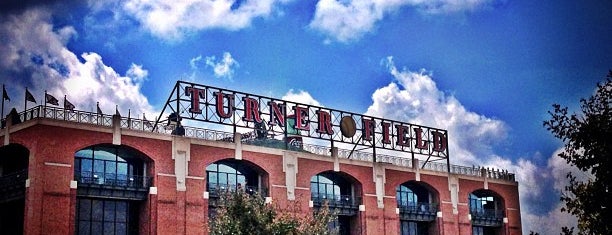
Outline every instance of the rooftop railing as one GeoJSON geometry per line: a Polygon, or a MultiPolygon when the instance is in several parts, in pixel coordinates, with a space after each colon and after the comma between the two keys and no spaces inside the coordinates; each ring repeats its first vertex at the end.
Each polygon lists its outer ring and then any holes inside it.
{"type": "MultiPolygon", "coordinates": [[[[472,166],[472,167],[453,165],[451,164],[448,168],[446,163],[418,161],[419,166],[413,166],[413,161],[407,157],[376,154],[376,161],[411,168],[418,167],[426,170],[440,172],[446,172],[450,168],[450,173],[471,176],[502,180],[515,182],[515,174],[506,171],[472,166]]],[[[21,122],[25,122],[33,119],[42,118],[109,127],[113,126],[113,115],[75,110],[67,110],[62,108],[51,106],[37,106],[18,114],[18,120],[14,120],[12,124],[16,124],[15,121],[21,122]]],[[[138,131],[149,132],[171,135],[175,126],[168,126],[164,123],[155,123],[155,121],[128,117],[120,117],[120,122],[121,128],[138,131]]],[[[234,142],[234,134],[229,132],[184,126],[184,136],[193,138],[217,141],[234,142]]],[[[359,151],[355,151],[344,149],[338,149],[338,157],[352,160],[372,162],[374,157],[371,152],[359,151]]],[[[301,143],[300,146],[302,150],[315,154],[325,156],[331,156],[332,150],[330,147],[301,143]]],[[[243,139],[252,139],[250,133],[245,133],[243,139]]],[[[246,144],[257,144],[257,141],[242,141],[246,144]]]]}

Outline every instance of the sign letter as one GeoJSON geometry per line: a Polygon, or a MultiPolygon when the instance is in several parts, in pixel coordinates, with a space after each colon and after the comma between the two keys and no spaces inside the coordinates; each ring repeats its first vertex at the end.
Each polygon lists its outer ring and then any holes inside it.
{"type": "Polygon", "coordinates": [[[304,130],[308,131],[310,127],[309,126],[308,113],[308,109],[297,105],[293,107],[293,108],[295,115],[295,124],[294,128],[300,130],[304,130]]]}
{"type": "Polygon", "coordinates": [[[408,139],[406,135],[408,134],[409,129],[407,126],[399,125],[395,125],[397,134],[397,145],[400,146],[408,147],[410,146],[409,141],[409,137],[408,139]]]}
{"type": "Polygon", "coordinates": [[[316,112],[318,116],[318,126],[317,133],[333,135],[334,133],[331,124],[331,117],[329,112],[326,112],[321,110],[317,110],[316,112]]]}
{"type": "Polygon", "coordinates": [[[416,143],[415,147],[419,149],[428,149],[427,141],[422,139],[422,129],[417,127],[418,128],[414,128],[415,135],[416,139],[416,143]]]}
{"type": "Polygon", "coordinates": [[[216,109],[217,115],[221,118],[229,118],[233,115],[234,107],[234,98],[233,94],[225,94],[219,91],[220,92],[216,92],[212,93],[216,96],[216,109]],[[224,98],[227,98],[227,102],[228,110],[229,111],[225,112],[224,107],[224,98]]]}
{"type": "Polygon", "coordinates": [[[374,129],[373,131],[374,125],[374,120],[370,119],[367,119],[363,118],[362,120],[363,124],[363,130],[362,139],[366,141],[371,141],[374,134],[374,129]]]}
{"type": "Polygon", "coordinates": [[[433,150],[436,151],[441,152],[446,150],[447,148],[447,141],[446,137],[443,133],[435,131],[433,133],[432,131],[433,137],[433,145],[434,143],[433,150]]]}
{"type": "Polygon", "coordinates": [[[391,123],[386,122],[382,122],[381,125],[383,130],[383,136],[382,143],[385,144],[391,144],[390,135],[390,127],[391,123]]]}
{"type": "Polygon", "coordinates": [[[200,114],[202,113],[202,111],[199,106],[200,102],[200,98],[204,99],[205,90],[203,89],[199,89],[192,86],[190,87],[186,87],[185,90],[185,95],[187,96],[191,96],[191,107],[188,112],[200,114]]]}
{"type": "Polygon", "coordinates": [[[259,104],[256,99],[248,97],[243,97],[243,99],[245,107],[243,120],[246,121],[256,121],[254,122],[259,123],[262,121],[260,115],[259,104]]]}
{"type": "Polygon", "coordinates": [[[267,123],[270,125],[274,125],[278,124],[279,126],[284,127],[285,125],[285,115],[284,117],[285,110],[285,106],[284,104],[280,104],[280,105],[273,101],[269,101],[268,104],[270,108],[270,121],[267,123]]]}

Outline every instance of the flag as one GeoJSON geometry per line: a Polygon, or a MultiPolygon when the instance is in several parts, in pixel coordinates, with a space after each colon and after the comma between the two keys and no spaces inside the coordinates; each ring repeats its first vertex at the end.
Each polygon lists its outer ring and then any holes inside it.
{"type": "Polygon", "coordinates": [[[49,94],[45,93],[45,102],[53,105],[59,105],[59,101],[56,98],[49,94]]]}
{"type": "Polygon", "coordinates": [[[99,101],[97,104],[97,114],[103,114],[101,108],[100,110],[99,101]]]}
{"type": "Polygon", "coordinates": [[[68,110],[72,110],[70,111],[74,110],[75,106],[65,98],[64,103],[64,109],[68,110]]]}
{"type": "Polygon", "coordinates": [[[3,87],[3,98],[4,100],[8,100],[10,103],[10,99],[6,90],[4,86],[3,87]]]}
{"type": "Polygon", "coordinates": [[[34,97],[27,89],[26,87],[26,89],[25,100],[28,101],[36,103],[36,101],[34,97]]]}

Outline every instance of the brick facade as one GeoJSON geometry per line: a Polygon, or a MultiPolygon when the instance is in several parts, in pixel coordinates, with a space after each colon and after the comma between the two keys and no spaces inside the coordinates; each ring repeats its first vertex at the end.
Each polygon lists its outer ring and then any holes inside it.
{"type": "MultiPolygon", "coordinates": [[[[242,162],[256,166],[266,173],[262,178],[262,185],[268,189],[268,198],[281,208],[295,204],[303,213],[312,213],[311,203],[310,178],[322,172],[333,172],[353,182],[355,193],[362,198],[360,209],[351,230],[351,234],[400,234],[400,220],[396,198],[396,188],[405,182],[413,181],[428,189],[434,196],[433,200],[439,204],[439,211],[429,230],[429,234],[472,234],[469,194],[478,190],[489,190],[500,198],[504,215],[503,224],[496,230],[497,234],[510,235],[521,234],[521,222],[518,189],[518,183],[512,180],[462,174],[450,174],[438,171],[406,167],[385,163],[379,163],[270,148],[238,143],[191,138],[106,126],[93,125],[41,118],[37,118],[15,125],[10,125],[0,131],[5,146],[17,146],[28,150],[28,160],[23,225],[24,234],[74,234],[77,225],[75,221],[79,183],[74,180],[75,162],[75,152],[87,147],[102,144],[112,144],[132,148],[147,157],[146,174],[152,177],[152,183],[146,200],[139,204],[139,234],[207,234],[208,204],[210,196],[206,190],[206,167],[219,160],[240,158],[242,162]],[[377,186],[384,190],[377,190],[377,186]]],[[[13,157],[2,153],[1,158],[13,157]]]]}

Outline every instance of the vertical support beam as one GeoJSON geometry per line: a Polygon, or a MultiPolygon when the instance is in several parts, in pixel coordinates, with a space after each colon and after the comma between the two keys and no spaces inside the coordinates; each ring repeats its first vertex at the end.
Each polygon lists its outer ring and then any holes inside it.
{"type": "Polygon", "coordinates": [[[334,160],[333,170],[336,172],[339,172],[340,170],[339,159],[338,152],[338,148],[336,147],[332,147],[331,149],[331,153],[332,157],[334,160]]]}
{"type": "Polygon", "coordinates": [[[418,159],[414,158],[414,155],[412,159],[412,166],[414,167],[412,168],[416,170],[415,175],[415,179],[416,181],[420,181],[420,170],[419,163],[418,159]]]}
{"type": "Polygon", "coordinates": [[[449,174],[448,176],[449,184],[449,188],[451,199],[452,204],[453,212],[454,215],[458,215],[458,197],[459,187],[458,176],[449,174]]]}
{"type": "Polygon", "coordinates": [[[178,136],[173,136],[172,145],[172,158],[175,162],[175,175],[176,179],[177,191],[186,191],[186,177],[188,174],[188,163],[190,160],[190,139],[178,136]]]}
{"type": "Polygon", "coordinates": [[[113,136],[112,144],[115,145],[121,145],[121,116],[115,114],[115,115],[112,116],[112,120],[113,136]]]}
{"type": "Polygon", "coordinates": [[[377,203],[377,207],[380,208],[384,208],[385,185],[386,181],[385,172],[385,168],[383,164],[376,161],[373,165],[373,180],[375,184],[377,203]]]}
{"type": "Polygon", "coordinates": [[[283,155],[283,172],[285,172],[285,177],[287,193],[287,199],[293,201],[291,200],[295,200],[295,196],[296,178],[298,170],[298,159],[297,155],[289,151],[285,151],[283,155]]]}
{"type": "Polygon", "coordinates": [[[235,151],[234,158],[237,160],[242,160],[242,149],[241,138],[241,134],[235,131],[234,136],[235,151]]]}

